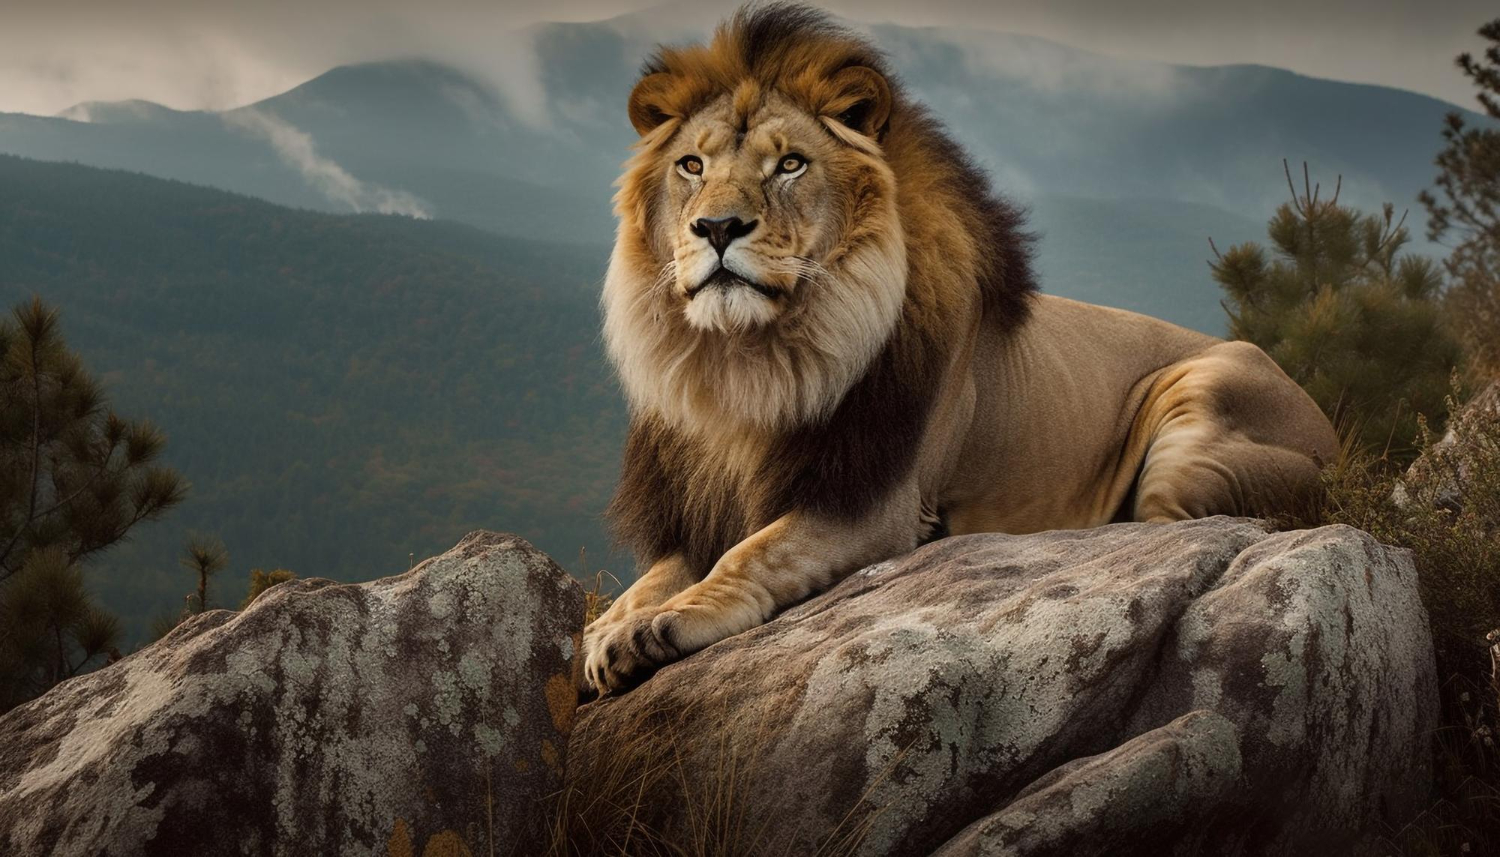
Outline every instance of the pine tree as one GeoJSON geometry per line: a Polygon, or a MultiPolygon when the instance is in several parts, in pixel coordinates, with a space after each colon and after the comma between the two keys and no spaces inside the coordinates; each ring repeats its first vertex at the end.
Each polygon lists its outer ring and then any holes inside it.
{"type": "Polygon", "coordinates": [[[210,578],[228,565],[228,553],[221,540],[216,537],[196,535],[190,538],[179,561],[180,565],[194,574],[197,582],[195,598],[189,598],[189,603],[196,607],[195,613],[201,613],[208,609],[208,583],[210,578]]]}
{"type": "Polygon", "coordinates": [[[1285,169],[1292,200],[1279,207],[1268,226],[1271,252],[1252,242],[1231,248],[1210,263],[1213,276],[1225,293],[1232,337],[1258,344],[1313,397],[1338,425],[1364,447],[1392,451],[1398,458],[1410,455],[1418,430],[1417,416],[1442,417],[1449,378],[1460,356],[1460,348],[1443,323],[1439,302],[1444,284],[1439,267],[1425,258],[1399,253],[1409,234],[1388,203],[1380,215],[1366,215],[1338,203],[1339,188],[1326,200],[1311,182],[1304,165],[1304,189],[1300,196],[1285,169]]]}
{"type": "MultiPolygon", "coordinates": [[[[1462,115],[1454,111],[1447,116],[1442,134],[1447,145],[1435,161],[1441,172],[1436,179],[1436,191],[1424,191],[1420,197],[1429,214],[1428,235],[1433,241],[1454,240],[1452,252],[1445,264],[1453,282],[1446,298],[1455,326],[1462,337],[1475,368],[1492,375],[1500,375],[1500,129],[1468,126],[1462,115]]],[[[1500,17],[1480,28],[1478,33],[1491,43],[1479,59],[1465,52],[1455,62],[1477,87],[1476,98],[1489,118],[1500,120],[1500,17]]]]}
{"type": "Polygon", "coordinates": [[[92,602],[82,579],[82,564],[124,539],[135,525],[158,517],[182,500],[186,488],[177,473],[156,463],[165,439],[149,422],[125,420],[106,407],[99,387],[61,337],[57,312],[35,299],[15,307],[9,319],[0,320],[0,711],[29,699],[111,654],[120,640],[119,622],[92,602]]]}

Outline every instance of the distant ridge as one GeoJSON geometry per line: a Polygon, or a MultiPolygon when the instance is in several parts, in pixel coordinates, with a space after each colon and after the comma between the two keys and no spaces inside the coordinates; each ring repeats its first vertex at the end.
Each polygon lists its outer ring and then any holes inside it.
{"type": "MultiPolygon", "coordinates": [[[[1416,210],[1416,193],[1431,182],[1443,115],[1455,107],[1429,97],[1387,88],[1319,80],[1264,66],[1191,67],[1106,57],[1035,37],[992,32],[876,25],[866,28],[890,54],[904,79],[990,171],[998,188],[1030,207],[1046,233],[1039,259],[1044,289],[1159,314],[1208,331],[1221,330],[1222,316],[1204,264],[1209,236],[1223,244],[1255,237],[1285,193],[1280,163],[1306,161],[1321,179],[1343,175],[1344,201],[1370,209],[1386,201],[1416,210]]],[[[334,212],[374,206],[371,194],[344,192],[349,181],[414,201],[407,209],[521,238],[607,244],[613,233],[611,186],[634,138],[622,109],[642,55],[656,39],[699,31],[708,22],[655,9],[594,23],[536,25],[526,31],[544,120],[513,108],[508,96],[470,73],[422,58],[341,66],[272,98],[224,113],[182,112],[136,102],[79,105],[91,122],[0,114],[0,152],[128,169],[253,195],[285,205],[334,212]],[[252,128],[269,125],[317,150],[317,169],[300,168],[252,128]],[[235,121],[252,112],[257,122],[235,121]]]]}
{"type": "Polygon", "coordinates": [[[232,606],[242,597],[249,567],[289,567],[300,573],[354,581],[404,571],[409,553],[425,557],[478,527],[519,532],[559,558],[585,549],[601,565],[609,560],[599,515],[611,488],[623,432],[623,408],[598,348],[595,285],[608,250],[602,246],[544,244],[500,237],[464,225],[397,217],[336,215],[294,210],[244,196],[128,173],[0,156],[0,310],[34,293],[62,309],[62,332],[106,386],[110,404],[124,414],[157,422],[169,436],[165,459],[193,483],[189,500],[162,522],[146,526],[91,568],[91,579],[107,605],[125,615],[132,634],[141,635],[153,616],[177,611],[188,583],[174,560],[188,531],[218,532],[231,550],[231,568],[214,581],[218,604],[232,606]]]}

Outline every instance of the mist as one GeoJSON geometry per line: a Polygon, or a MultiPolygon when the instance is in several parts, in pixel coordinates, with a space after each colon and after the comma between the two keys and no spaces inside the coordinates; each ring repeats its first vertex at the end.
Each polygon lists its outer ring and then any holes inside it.
{"type": "MultiPolygon", "coordinates": [[[[488,83],[521,114],[544,123],[529,28],[546,21],[585,21],[627,16],[620,24],[644,43],[703,31],[736,4],[726,3],[660,5],[632,0],[545,3],[535,0],[490,4],[465,0],[434,0],[430,3],[272,0],[254,5],[222,1],[153,0],[129,5],[92,0],[5,3],[0,39],[0,111],[53,115],[81,102],[140,98],[178,109],[229,109],[283,92],[339,64],[418,56],[454,64],[488,83]]],[[[856,22],[991,29],[1035,35],[1122,59],[1201,65],[1256,62],[1315,76],[1400,87],[1468,106],[1469,86],[1453,67],[1454,54],[1479,46],[1473,30],[1495,13],[1492,3],[1478,0],[1425,4],[1347,0],[1316,4],[1277,0],[1256,4],[1175,0],[1121,3],[1098,0],[1003,0],[931,0],[918,6],[889,0],[845,0],[829,4],[832,10],[856,22]]],[[[1007,63],[1016,58],[992,56],[985,61],[1007,63]]]]}

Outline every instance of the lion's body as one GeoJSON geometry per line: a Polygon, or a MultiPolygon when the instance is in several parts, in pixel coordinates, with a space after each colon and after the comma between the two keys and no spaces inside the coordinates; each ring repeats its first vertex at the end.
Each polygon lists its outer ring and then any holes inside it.
{"type": "Polygon", "coordinates": [[[986,180],[920,107],[889,86],[881,60],[867,45],[804,9],[774,7],[736,17],[709,46],[662,51],[632,95],[631,117],[644,137],[616,198],[622,223],[605,287],[606,339],[633,409],[620,487],[611,509],[618,533],[648,570],[586,634],[588,678],[600,691],[622,687],[656,666],[752,626],[863,565],[910,550],[943,526],[952,534],[1091,527],[1117,520],[1163,521],[1217,514],[1263,514],[1287,509],[1316,490],[1319,466],[1337,453],[1333,430],[1311,399],[1254,346],[1220,340],[1139,315],[1035,294],[1020,213],[990,192],[986,180]]]}
{"type": "Polygon", "coordinates": [[[1144,316],[1058,298],[1037,297],[1030,320],[1017,331],[980,335],[972,361],[943,397],[973,404],[969,415],[957,414],[950,439],[936,441],[950,458],[929,476],[933,498],[953,534],[984,532],[1026,533],[1045,529],[1094,527],[1116,520],[1169,520],[1219,514],[1259,514],[1289,509],[1317,480],[1319,462],[1331,462],[1338,451],[1334,433],[1317,406],[1259,349],[1244,343],[1228,343],[1144,316]]]}

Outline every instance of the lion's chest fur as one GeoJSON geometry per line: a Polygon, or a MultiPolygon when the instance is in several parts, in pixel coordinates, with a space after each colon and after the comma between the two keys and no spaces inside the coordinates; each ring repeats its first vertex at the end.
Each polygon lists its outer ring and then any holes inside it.
{"type": "Polygon", "coordinates": [[[828,417],[777,430],[758,430],[727,419],[689,432],[651,414],[637,414],[632,420],[624,455],[620,485],[609,511],[618,536],[645,565],[680,551],[696,574],[704,574],[735,544],[789,512],[799,511],[833,520],[854,520],[867,513],[912,472],[938,392],[944,347],[937,339],[903,323],[828,417]]]}

